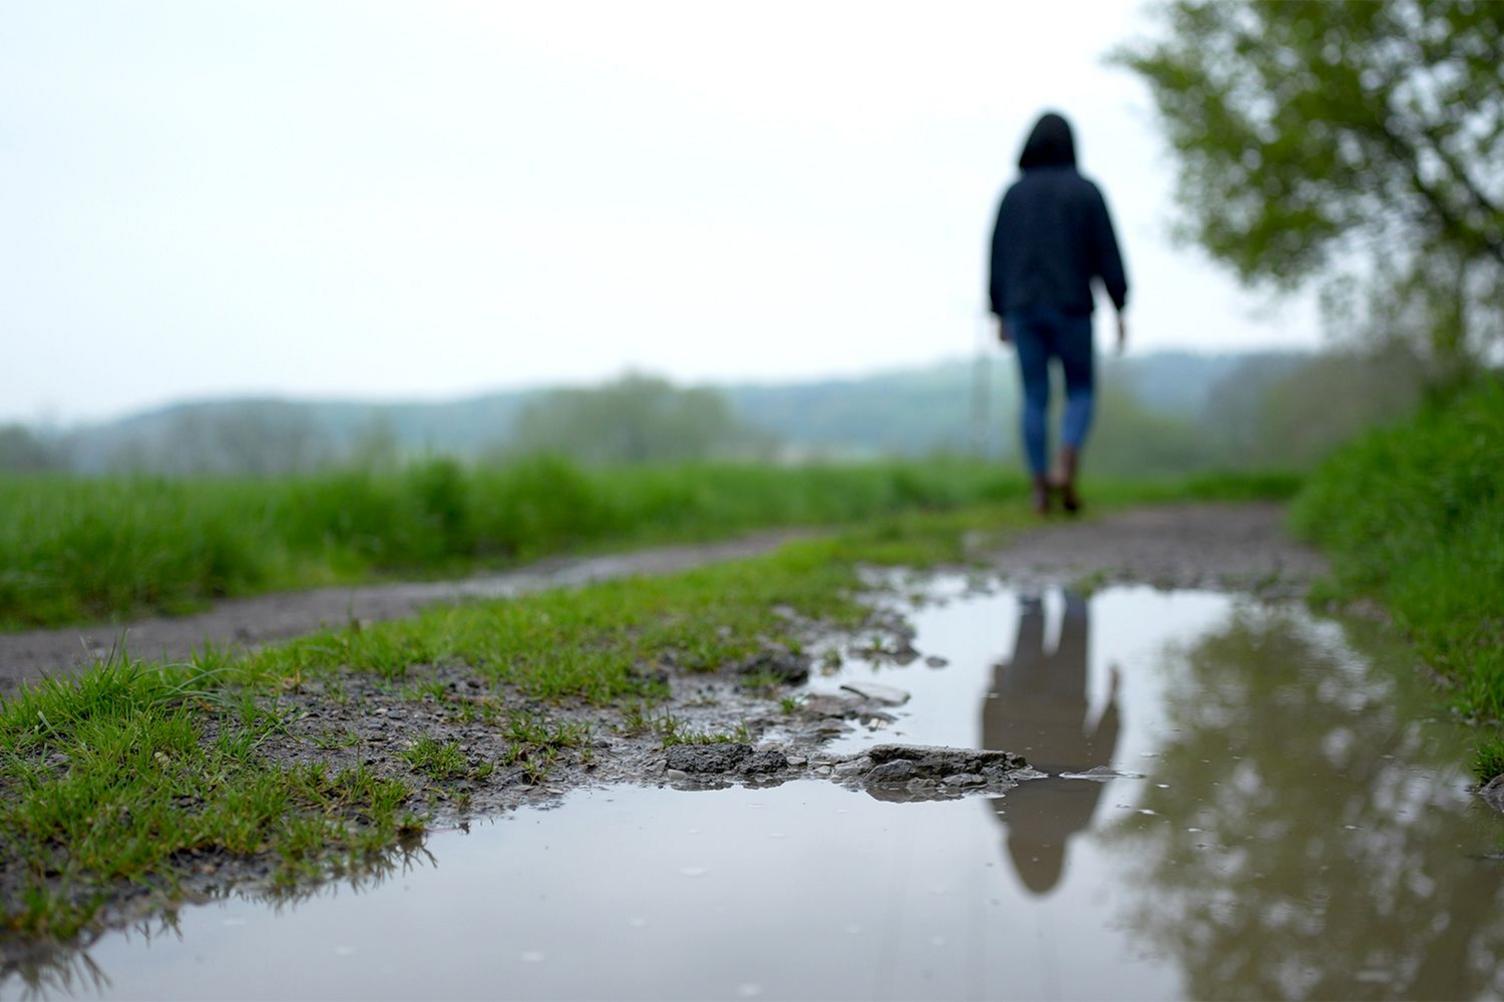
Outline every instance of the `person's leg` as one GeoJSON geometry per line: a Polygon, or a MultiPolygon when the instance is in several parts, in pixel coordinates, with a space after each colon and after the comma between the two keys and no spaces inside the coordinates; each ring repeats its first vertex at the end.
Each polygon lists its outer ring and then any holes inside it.
{"type": "Polygon", "coordinates": [[[1047,466],[1048,462],[1048,415],[1050,388],[1048,363],[1051,351],[1048,329],[1034,318],[1024,315],[1014,315],[1008,319],[1018,360],[1021,386],[1021,429],[1025,455],[1034,486],[1034,508],[1043,514],[1048,508],[1047,466]]]}
{"type": "Polygon", "coordinates": [[[1066,404],[1062,423],[1060,465],[1062,495],[1066,511],[1077,511],[1080,502],[1075,487],[1081,451],[1087,438],[1094,414],[1095,394],[1094,376],[1095,372],[1091,316],[1062,318],[1056,346],[1064,374],[1066,404]]]}

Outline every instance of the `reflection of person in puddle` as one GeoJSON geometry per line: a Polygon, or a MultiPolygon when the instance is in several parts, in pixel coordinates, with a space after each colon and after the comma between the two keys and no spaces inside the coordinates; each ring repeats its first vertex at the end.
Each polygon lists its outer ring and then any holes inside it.
{"type": "Polygon", "coordinates": [[[1088,610],[1082,597],[1067,592],[1059,641],[1052,653],[1044,650],[1045,617],[1039,598],[1023,598],[1013,658],[996,665],[993,687],[982,707],[982,747],[1021,753],[1034,768],[1050,774],[1051,778],[1025,782],[991,804],[1007,830],[1007,849],[1020,880],[1036,895],[1049,893],[1063,873],[1066,844],[1070,837],[1088,826],[1105,784],[1093,781],[1059,779],[1057,774],[1110,766],[1118,738],[1119,716],[1117,707],[1118,669],[1113,667],[1108,705],[1093,725],[1088,719],[1088,610]]]}

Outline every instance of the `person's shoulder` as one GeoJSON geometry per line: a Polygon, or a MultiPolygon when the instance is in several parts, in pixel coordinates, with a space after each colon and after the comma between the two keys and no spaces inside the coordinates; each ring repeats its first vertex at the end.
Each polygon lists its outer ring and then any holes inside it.
{"type": "Polygon", "coordinates": [[[1077,186],[1084,196],[1096,201],[1105,202],[1105,198],[1102,189],[1095,180],[1083,174],[1076,173],[1077,186]]]}
{"type": "Polygon", "coordinates": [[[1024,177],[1019,177],[1010,182],[1003,192],[998,204],[1001,211],[1018,202],[1020,198],[1025,198],[1024,177]]]}

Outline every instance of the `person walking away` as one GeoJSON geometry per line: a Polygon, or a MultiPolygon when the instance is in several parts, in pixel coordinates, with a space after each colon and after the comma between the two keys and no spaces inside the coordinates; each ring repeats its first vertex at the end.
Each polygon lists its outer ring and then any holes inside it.
{"type": "Polygon", "coordinates": [[[1022,438],[1032,481],[1032,507],[1041,515],[1049,513],[1052,492],[1058,492],[1066,512],[1075,513],[1082,506],[1076,485],[1083,447],[1093,419],[1095,391],[1094,356],[1092,339],[1093,279],[1100,282],[1117,311],[1117,350],[1126,344],[1127,279],[1109,211],[1099,187],[1077,171],[1073,131],[1064,117],[1051,111],[1042,115],[1031,130],[1017,162],[1022,175],[1008,188],[1000,204],[992,241],[989,292],[992,312],[998,317],[1000,341],[1015,345],[1022,385],[1022,438]],[[1066,398],[1057,468],[1052,478],[1048,471],[1050,364],[1055,359],[1063,371],[1066,398]]]}

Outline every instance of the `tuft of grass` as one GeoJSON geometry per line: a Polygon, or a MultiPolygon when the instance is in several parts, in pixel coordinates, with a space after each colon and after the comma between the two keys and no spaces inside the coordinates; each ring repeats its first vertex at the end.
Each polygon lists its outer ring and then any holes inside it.
{"type": "Polygon", "coordinates": [[[402,756],[415,770],[439,781],[461,778],[469,774],[469,763],[457,742],[441,742],[427,735],[417,739],[411,747],[402,752],[402,756]]]}
{"type": "Polygon", "coordinates": [[[1334,578],[1318,594],[1327,601],[1367,596],[1381,601],[1423,660],[1454,683],[1450,697],[1458,713],[1486,727],[1475,763],[1482,781],[1504,770],[1504,606],[1504,380],[1489,376],[1476,385],[1427,407],[1409,422],[1370,433],[1335,453],[1315,474],[1293,508],[1296,529],[1325,548],[1332,558],[1334,578]]]}
{"type": "Polygon", "coordinates": [[[751,732],[745,724],[740,724],[730,731],[698,731],[675,721],[673,726],[666,727],[660,732],[663,748],[684,744],[716,744],[735,743],[748,744],[753,740],[751,732]]]}

